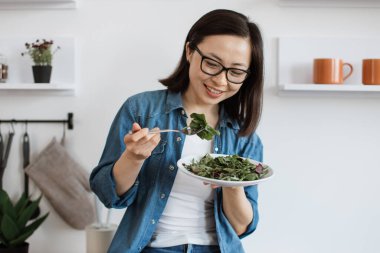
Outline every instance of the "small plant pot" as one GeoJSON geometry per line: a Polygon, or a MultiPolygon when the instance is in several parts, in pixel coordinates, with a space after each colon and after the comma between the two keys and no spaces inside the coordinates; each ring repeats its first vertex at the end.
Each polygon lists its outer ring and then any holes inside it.
{"type": "Polygon", "coordinates": [[[28,249],[29,245],[28,243],[25,243],[21,245],[21,246],[13,248],[4,248],[4,245],[0,245],[0,253],[28,253],[28,249]]]}
{"type": "Polygon", "coordinates": [[[33,71],[34,81],[36,83],[50,83],[50,79],[52,71],[52,66],[32,66],[33,71]]]}

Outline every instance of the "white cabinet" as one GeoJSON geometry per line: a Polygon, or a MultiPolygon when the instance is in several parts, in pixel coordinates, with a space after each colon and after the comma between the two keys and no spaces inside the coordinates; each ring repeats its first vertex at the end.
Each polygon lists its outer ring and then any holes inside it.
{"type": "Polygon", "coordinates": [[[71,9],[76,8],[76,0],[0,0],[0,9],[71,9]]]}
{"type": "Polygon", "coordinates": [[[0,54],[6,55],[8,66],[8,79],[6,83],[0,83],[0,92],[11,91],[15,92],[22,91],[39,91],[44,92],[48,91],[57,93],[60,92],[75,94],[76,86],[76,68],[75,39],[72,37],[48,37],[38,38],[39,39],[54,40],[53,49],[58,45],[61,49],[56,52],[53,57],[52,64],[53,68],[50,83],[48,84],[34,83],[32,71],[33,62],[30,56],[28,55],[21,56],[21,53],[26,51],[25,44],[26,42],[31,43],[38,39],[35,37],[0,37],[0,54]]]}
{"type": "Polygon", "coordinates": [[[288,37],[278,39],[278,86],[280,94],[289,93],[324,93],[339,92],[343,93],[380,94],[380,85],[362,85],[362,60],[366,58],[380,58],[380,37],[360,38],[337,37],[333,38],[309,37],[288,37]],[[342,84],[335,85],[329,84],[313,84],[313,58],[340,58],[344,61],[352,64],[354,68],[353,74],[342,84]]]}

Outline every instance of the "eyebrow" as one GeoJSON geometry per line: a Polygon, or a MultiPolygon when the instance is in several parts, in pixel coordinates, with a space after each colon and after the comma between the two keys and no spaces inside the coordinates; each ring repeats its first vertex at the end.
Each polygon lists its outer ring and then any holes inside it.
{"type": "MultiPolygon", "coordinates": [[[[212,57],[217,59],[218,61],[223,62],[223,60],[215,54],[213,53],[209,53],[210,57],[211,55],[212,57]]],[[[247,68],[248,67],[244,64],[240,63],[233,63],[232,66],[239,66],[247,68]]]]}

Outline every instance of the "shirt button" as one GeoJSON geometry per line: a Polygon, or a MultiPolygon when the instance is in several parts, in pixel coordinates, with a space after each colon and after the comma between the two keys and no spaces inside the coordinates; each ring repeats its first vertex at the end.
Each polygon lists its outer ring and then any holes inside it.
{"type": "Polygon", "coordinates": [[[215,150],[216,153],[218,150],[217,146],[214,150],[215,150]]]}
{"type": "Polygon", "coordinates": [[[176,138],[177,142],[179,142],[183,139],[180,137],[178,137],[176,138]]]}
{"type": "Polygon", "coordinates": [[[163,193],[162,193],[160,197],[162,199],[164,199],[166,195],[163,193]]]}
{"type": "Polygon", "coordinates": [[[173,171],[175,169],[173,165],[171,165],[168,167],[170,168],[168,169],[173,171]]]}
{"type": "Polygon", "coordinates": [[[156,223],[154,219],[152,219],[151,222],[151,224],[155,224],[156,223]]]}
{"type": "Polygon", "coordinates": [[[185,115],[185,111],[183,110],[181,110],[181,114],[184,115],[185,115]]]}

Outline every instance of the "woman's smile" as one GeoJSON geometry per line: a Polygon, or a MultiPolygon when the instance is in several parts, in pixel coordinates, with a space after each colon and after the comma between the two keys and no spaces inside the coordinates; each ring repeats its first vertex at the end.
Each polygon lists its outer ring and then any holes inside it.
{"type": "Polygon", "coordinates": [[[205,87],[208,95],[213,98],[219,98],[223,93],[223,91],[221,91],[206,85],[205,83],[204,85],[205,87]]]}

